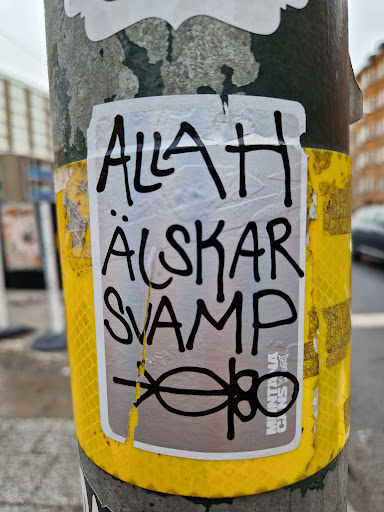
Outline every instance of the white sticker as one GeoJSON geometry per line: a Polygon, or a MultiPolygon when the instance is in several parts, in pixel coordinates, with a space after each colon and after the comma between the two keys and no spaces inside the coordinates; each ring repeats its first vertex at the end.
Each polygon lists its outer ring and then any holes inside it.
{"type": "Polygon", "coordinates": [[[94,41],[102,40],[137,22],[150,17],[154,17],[163,19],[176,29],[186,20],[197,15],[206,15],[247,31],[258,34],[269,35],[276,31],[280,23],[281,10],[290,7],[301,9],[307,5],[308,0],[240,0],[196,0],[192,1],[186,0],[168,0],[164,2],[155,2],[151,0],[64,0],[66,14],[71,17],[81,14],[85,19],[85,25],[87,36],[94,41]]]}
{"type": "Polygon", "coordinates": [[[106,435],[123,443],[127,437],[130,410],[135,400],[136,382],[140,380],[140,397],[136,402],[139,419],[134,432],[134,447],[168,455],[201,459],[245,459],[283,453],[297,448],[301,435],[307,160],[299,139],[305,128],[305,111],[298,102],[252,96],[230,96],[226,106],[215,94],[140,98],[95,106],[88,134],[88,174],[101,422],[106,435]],[[137,376],[145,352],[145,373],[137,376]]]}

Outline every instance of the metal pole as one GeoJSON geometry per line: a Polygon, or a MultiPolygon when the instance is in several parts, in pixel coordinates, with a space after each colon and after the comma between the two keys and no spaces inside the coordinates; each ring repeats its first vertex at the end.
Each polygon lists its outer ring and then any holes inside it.
{"type": "Polygon", "coordinates": [[[8,307],[6,297],[6,293],[4,273],[3,248],[2,250],[2,237],[0,231],[0,330],[8,328],[9,324],[8,311],[8,307]]]}
{"type": "Polygon", "coordinates": [[[42,201],[38,203],[39,207],[41,229],[42,231],[42,241],[44,261],[44,272],[46,289],[48,293],[48,305],[50,312],[50,327],[52,334],[56,334],[63,333],[65,328],[62,303],[58,277],[58,272],[55,249],[53,239],[53,230],[51,204],[47,201],[42,201]]]}
{"type": "MultiPolygon", "coordinates": [[[[197,2],[197,10],[184,23],[179,10],[166,17],[159,6],[145,14],[145,2],[136,4],[126,17],[123,1],[97,3],[97,8],[87,3],[65,1],[52,2],[45,0],[47,41],[56,165],[56,186],[65,278],[68,338],[77,433],[80,445],[84,510],[129,511],[248,511],[342,512],[346,510],[347,455],[344,446],[348,433],[350,327],[348,323],[350,291],[348,280],[349,217],[348,156],[350,66],[348,59],[347,0],[308,0],[287,2],[286,10],[277,9],[273,27],[250,25],[246,22],[255,18],[228,4],[212,13],[197,2]],[[99,417],[110,413],[106,401],[108,386],[103,391],[100,384],[111,367],[119,364],[124,348],[106,364],[100,332],[108,325],[92,300],[105,285],[96,270],[102,263],[92,244],[92,261],[89,235],[88,190],[91,198],[90,183],[99,155],[97,145],[105,137],[113,142],[105,156],[112,170],[127,164],[119,115],[120,100],[173,96],[192,95],[208,105],[212,94],[220,97],[225,112],[237,98],[269,98],[300,103],[306,112],[306,129],[299,142],[309,155],[309,175],[307,225],[307,300],[314,304],[303,313],[305,332],[303,375],[307,404],[303,410],[302,446],[306,445],[307,461],[300,470],[283,455],[264,456],[265,471],[256,457],[253,461],[257,471],[242,460],[211,462],[193,460],[185,470],[176,471],[174,485],[165,479],[177,457],[150,454],[130,446],[124,435],[111,435],[99,417]],[[108,108],[115,113],[116,138],[101,132],[96,136],[95,116],[110,131],[108,108]],[[271,474],[281,488],[270,487],[266,474],[274,458],[282,463],[271,474]],[[208,482],[206,491],[181,483],[193,480],[190,475],[208,482]],[[216,479],[219,483],[224,478],[221,491],[210,491],[216,479]],[[258,493],[228,490],[241,488],[243,481],[246,489],[257,489],[258,493]],[[334,242],[335,254],[326,248],[329,241],[334,242]],[[327,447],[327,439],[334,440],[336,449],[327,447]],[[130,456],[119,458],[120,452],[126,449],[130,456]],[[240,478],[239,466],[248,468],[240,478]],[[93,376],[96,366],[96,343],[98,378],[93,376]],[[328,266],[336,268],[331,278],[328,266]],[[88,184],[85,167],[88,156],[88,184]],[[106,13],[109,8],[120,14],[106,13]],[[231,473],[239,482],[231,482],[231,473]],[[151,483],[149,475],[159,483],[151,483]]],[[[125,225],[131,216],[115,210],[112,196],[104,213],[125,225]]],[[[163,125],[171,125],[174,114],[164,115],[166,98],[150,108],[162,113],[163,125]]],[[[148,334],[145,326],[139,350],[143,352],[138,379],[147,367],[145,338],[148,334]]],[[[91,222],[91,237],[102,245],[107,232],[91,222]]],[[[134,254],[120,244],[112,254],[126,262],[134,254]]],[[[261,2],[244,2],[245,10],[253,5],[260,10],[260,19],[272,20],[261,2]]],[[[120,296],[114,294],[108,309],[119,308],[121,318],[127,319],[125,305],[116,306],[120,296]]],[[[127,176],[120,184],[128,202],[132,201],[127,176]]],[[[175,162],[164,154],[159,167],[171,167],[175,162]]],[[[108,243],[103,252],[104,276],[113,259],[104,261],[108,243]]],[[[100,178],[97,192],[104,192],[107,178],[104,174],[104,184],[100,178]]],[[[351,119],[358,117],[359,105],[355,100],[351,119]]],[[[143,191],[145,186],[135,176],[135,189],[143,191]]],[[[168,139],[161,151],[174,149],[168,139]]],[[[91,217],[98,210],[90,198],[91,217]]],[[[150,302],[153,291],[150,287],[144,305],[150,302]]],[[[167,173],[154,166],[156,177],[167,173]]],[[[155,120],[152,131],[161,129],[155,120]]],[[[116,421],[124,426],[125,415],[116,421]]],[[[157,277],[155,268],[148,279],[157,277]]],[[[116,337],[124,344],[121,332],[116,337]]],[[[154,261],[151,253],[148,266],[154,261]]],[[[104,222],[99,213],[98,223],[104,222]]]]}
{"type": "Polygon", "coordinates": [[[62,302],[62,294],[59,284],[58,268],[54,243],[54,232],[53,228],[51,204],[47,201],[39,201],[38,208],[40,223],[43,260],[43,266],[45,286],[47,293],[47,297],[49,313],[49,329],[37,337],[32,346],[37,350],[46,351],[65,350],[67,346],[64,313],[62,302]]]}

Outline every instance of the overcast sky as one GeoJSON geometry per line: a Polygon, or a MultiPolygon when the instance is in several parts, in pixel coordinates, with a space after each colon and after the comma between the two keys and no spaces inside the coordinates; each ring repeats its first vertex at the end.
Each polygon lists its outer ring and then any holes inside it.
{"type": "MultiPolygon", "coordinates": [[[[43,0],[0,0],[0,72],[27,82],[48,91],[48,80],[47,76],[44,25],[44,15],[43,0]]],[[[350,52],[352,61],[355,71],[359,71],[364,64],[366,58],[376,51],[378,44],[384,41],[384,0],[349,0],[350,52]]]]}

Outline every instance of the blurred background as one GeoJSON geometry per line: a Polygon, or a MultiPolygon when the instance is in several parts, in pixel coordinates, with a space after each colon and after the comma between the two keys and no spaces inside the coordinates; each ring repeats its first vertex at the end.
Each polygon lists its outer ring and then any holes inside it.
{"type": "MultiPolygon", "coordinates": [[[[72,413],[57,241],[53,183],[53,160],[45,37],[43,0],[1,0],[0,6],[0,387],[2,394],[0,405],[0,512],[54,511],[79,512],[82,508],[72,413]]],[[[349,447],[349,499],[352,511],[384,512],[384,411],[382,396],[384,389],[384,47],[384,2],[380,0],[349,0],[350,32],[350,54],[353,68],[364,95],[364,118],[351,127],[351,140],[353,204],[352,235],[353,262],[351,424],[349,447]]]]}

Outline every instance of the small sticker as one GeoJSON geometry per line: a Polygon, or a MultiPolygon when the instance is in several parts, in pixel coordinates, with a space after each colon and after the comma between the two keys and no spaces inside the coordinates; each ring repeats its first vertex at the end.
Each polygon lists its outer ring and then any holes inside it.
{"type": "Polygon", "coordinates": [[[90,484],[83,470],[80,465],[80,479],[82,494],[83,508],[83,512],[112,512],[108,507],[104,507],[101,503],[96,493],[90,484]]]}
{"type": "Polygon", "coordinates": [[[196,0],[192,2],[188,0],[168,0],[164,2],[153,2],[153,0],[64,0],[65,12],[70,18],[79,14],[85,18],[85,25],[87,36],[94,41],[102,40],[141,20],[152,17],[163,19],[176,29],[189,18],[200,15],[209,16],[252,33],[267,35],[274,33],[279,26],[281,17],[281,10],[290,7],[301,9],[307,5],[308,0],[244,0],[240,2],[236,0],[196,0]]]}
{"type": "Polygon", "coordinates": [[[305,128],[305,110],[298,102],[252,96],[230,96],[227,105],[213,94],[132,99],[95,106],[88,134],[88,177],[101,422],[105,435],[122,443],[127,439],[129,415],[135,403],[139,418],[133,434],[134,446],[143,450],[193,459],[223,460],[261,457],[293,451],[300,443],[302,402],[307,160],[299,139],[305,128]]]}

